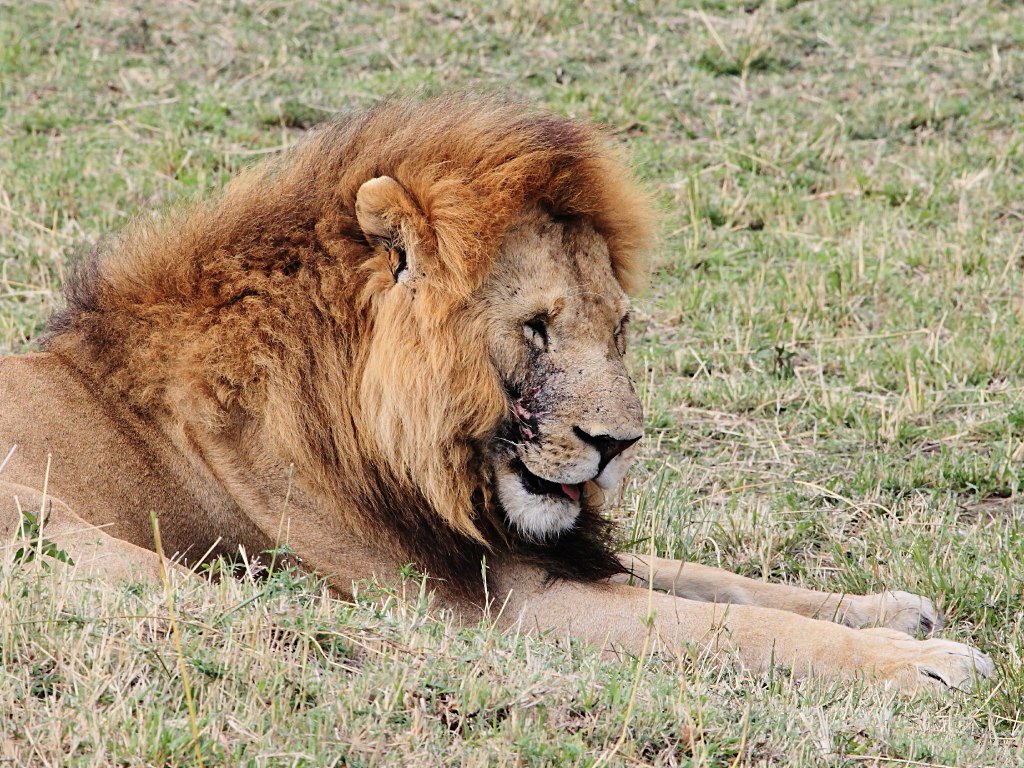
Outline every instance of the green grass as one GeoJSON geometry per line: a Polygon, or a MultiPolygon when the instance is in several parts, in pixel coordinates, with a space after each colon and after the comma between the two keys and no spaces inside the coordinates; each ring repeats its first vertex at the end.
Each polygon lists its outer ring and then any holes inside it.
{"type": "MultiPolygon", "coordinates": [[[[283,573],[264,586],[241,581],[179,587],[176,608],[205,765],[548,765],[1011,766],[1024,762],[1024,502],[1024,132],[1024,10],[1011,1],[878,3],[867,0],[655,2],[373,3],[16,3],[0,0],[0,351],[25,351],[58,301],[61,276],[78,249],[158,205],[210,193],[240,168],[283,146],[334,112],[367,106],[388,93],[463,87],[509,89],[557,111],[600,121],[625,146],[663,209],[664,233],[649,290],[637,305],[632,367],[646,406],[650,436],[621,504],[625,541],[746,574],[839,591],[902,588],[934,596],[950,617],[947,636],[981,645],[997,659],[999,677],[976,694],[907,700],[873,688],[744,675],[727,658],[602,662],[591,649],[564,642],[455,628],[424,614],[417,595],[370,596],[354,605],[327,600],[314,580],[283,573]]],[[[147,588],[70,587],[32,564],[0,573],[0,756],[17,765],[193,765],[197,757],[164,596],[147,588]]]]}

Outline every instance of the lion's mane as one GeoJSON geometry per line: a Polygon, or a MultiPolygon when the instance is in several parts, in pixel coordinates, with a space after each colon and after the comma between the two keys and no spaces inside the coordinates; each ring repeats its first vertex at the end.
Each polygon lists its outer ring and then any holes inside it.
{"type": "Polygon", "coordinates": [[[82,259],[65,285],[67,305],[50,323],[44,347],[70,360],[105,394],[137,410],[215,437],[229,461],[233,450],[244,449],[251,464],[272,471],[293,465],[298,484],[324,506],[433,574],[459,584],[479,581],[481,554],[513,550],[542,562],[554,576],[598,577],[617,570],[600,514],[587,510],[576,529],[548,548],[519,541],[491,511],[482,447],[504,419],[509,400],[486,354],[483,328],[472,312],[472,294],[486,276],[505,233],[526,208],[542,205],[558,216],[588,217],[608,242],[615,277],[628,292],[637,287],[649,234],[650,206],[605,138],[584,123],[531,110],[503,99],[451,96],[419,102],[397,100],[323,126],[290,151],[243,173],[215,201],[181,208],[157,220],[141,219],[82,259]],[[389,291],[394,281],[356,221],[355,196],[364,181],[384,174],[396,178],[416,205],[408,214],[428,272],[430,290],[415,305],[405,292],[389,291]]]}

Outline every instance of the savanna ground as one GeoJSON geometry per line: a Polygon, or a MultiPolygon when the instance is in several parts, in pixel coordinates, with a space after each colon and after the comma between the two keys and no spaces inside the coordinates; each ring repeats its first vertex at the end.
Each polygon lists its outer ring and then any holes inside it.
{"type": "Polygon", "coordinates": [[[647,658],[617,664],[576,643],[455,629],[425,615],[418,595],[369,595],[352,605],[327,599],[314,579],[285,572],[262,584],[234,580],[178,587],[173,625],[163,592],[138,585],[76,587],[7,556],[0,574],[0,761],[16,765],[548,765],[1012,766],[1024,761],[1024,593],[1024,148],[1024,11],[1014,2],[669,2],[351,3],[0,2],[0,352],[26,351],[59,299],[61,278],[77,250],[143,210],[214,191],[235,171],[293,142],[332,113],[364,107],[387,93],[469,86],[508,89],[560,112],[595,119],[625,146],[665,212],[651,287],[638,303],[631,365],[647,407],[649,438],[620,506],[624,542],[751,575],[839,591],[903,588],[935,597],[950,618],[946,636],[980,645],[997,659],[998,677],[975,693],[910,699],[862,684],[810,683],[742,673],[726,658],[647,658]]]}

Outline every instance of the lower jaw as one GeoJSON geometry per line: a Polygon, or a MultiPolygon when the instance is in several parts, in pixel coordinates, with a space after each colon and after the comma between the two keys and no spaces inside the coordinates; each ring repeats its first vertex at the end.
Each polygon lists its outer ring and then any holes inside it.
{"type": "Polygon", "coordinates": [[[525,540],[543,545],[552,543],[575,526],[582,511],[582,506],[558,494],[536,494],[529,491],[518,474],[507,470],[506,464],[506,471],[501,473],[497,483],[495,498],[510,531],[516,533],[525,540]]]}
{"type": "Polygon", "coordinates": [[[544,504],[542,508],[534,509],[528,518],[522,519],[509,518],[523,538],[541,544],[549,544],[557,540],[575,527],[580,513],[580,509],[571,507],[566,503],[557,502],[557,507],[552,504],[544,504]]]}

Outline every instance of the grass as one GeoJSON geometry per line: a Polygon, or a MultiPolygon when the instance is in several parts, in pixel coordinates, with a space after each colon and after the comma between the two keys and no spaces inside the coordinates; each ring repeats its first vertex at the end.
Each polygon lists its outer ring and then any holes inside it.
{"type": "Polygon", "coordinates": [[[881,689],[745,675],[726,659],[647,659],[615,664],[574,643],[455,628],[425,613],[419,595],[369,593],[351,605],[327,599],[315,579],[284,572],[266,583],[181,584],[175,592],[180,659],[160,589],[71,585],[36,561],[0,573],[0,758],[14,765],[548,765],[1009,766],[1024,762],[1024,502],[1024,132],[1024,11],[1011,1],[875,3],[868,0],[655,2],[388,3],[57,3],[0,2],[0,351],[25,351],[55,305],[65,267],[79,248],[155,206],[212,192],[238,169],[283,146],[334,112],[366,106],[392,91],[469,87],[510,89],[555,110],[600,121],[627,149],[663,208],[664,234],[649,291],[638,303],[632,367],[646,405],[649,437],[621,505],[624,541],[750,575],[840,591],[903,588],[935,597],[950,618],[947,636],[981,645],[997,659],[998,678],[975,694],[905,700],[881,689]],[[178,664],[186,664],[200,737],[195,743],[178,664]]]}

